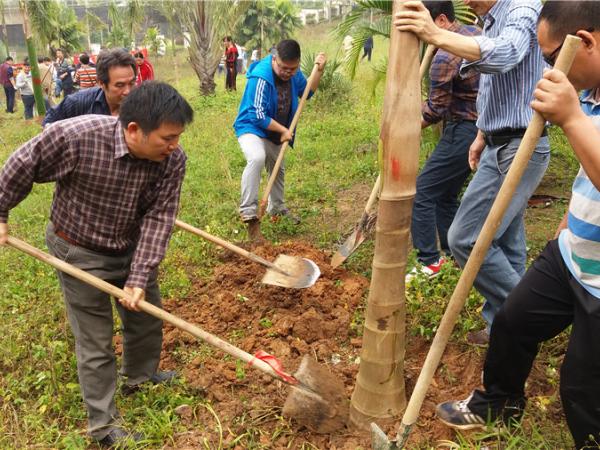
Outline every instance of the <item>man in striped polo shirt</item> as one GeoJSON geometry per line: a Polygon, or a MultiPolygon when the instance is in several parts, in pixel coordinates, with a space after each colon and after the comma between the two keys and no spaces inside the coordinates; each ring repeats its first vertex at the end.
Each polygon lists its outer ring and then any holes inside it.
{"type": "Polygon", "coordinates": [[[97,84],[97,77],[96,68],[90,64],[90,57],[85,53],[81,54],[79,59],[81,65],[77,70],[75,76],[75,83],[79,84],[81,90],[95,87],[97,84]]]}
{"type": "MultiPolygon", "coordinates": [[[[464,0],[483,20],[484,26],[482,36],[465,36],[437,27],[420,1],[409,1],[404,4],[408,9],[397,14],[395,23],[399,30],[414,32],[422,40],[464,58],[461,74],[474,70],[481,74],[477,103],[478,119],[476,124],[479,132],[469,151],[470,167],[477,170],[464,195],[448,234],[448,241],[451,252],[460,265],[464,266],[510,166],[533,113],[530,104],[536,82],[541,78],[544,64],[536,38],[536,24],[542,5],[541,0],[502,0],[474,1],[464,0]]],[[[485,299],[482,314],[487,324],[486,329],[469,334],[469,342],[476,344],[487,344],[490,327],[498,310],[525,272],[527,252],[523,217],[527,202],[543,177],[550,159],[549,141],[545,133],[539,142],[488,251],[474,284],[485,299]]]]}
{"type": "Polygon", "coordinates": [[[549,1],[543,6],[538,27],[538,40],[546,60],[553,65],[567,34],[576,34],[582,42],[568,77],[556,70],[546,72],[535,90],[532,107],[548,120],[562,128],[581,166],[574,183],[569,209],[557,232],[558,239],[550,241],[499,310],[491,329],[490,345],[486,357],[483,376],[484,390],[475,390],[467,400],[445,402],[438,405],[437,414],[449,426],[464,430],[484,427],[487,420],[519,418],[525,405],[525,383],[541,343],[554,337],[572,325],[570,339],[561,370],[560,391],[564,413],[577,448],[598,448],[600,441],[600,290],[600,30],[595,28],[600,22],[600,2],[580,1],[549,1]],[[580,107],[576,90],[583,90],[580,107]]]}

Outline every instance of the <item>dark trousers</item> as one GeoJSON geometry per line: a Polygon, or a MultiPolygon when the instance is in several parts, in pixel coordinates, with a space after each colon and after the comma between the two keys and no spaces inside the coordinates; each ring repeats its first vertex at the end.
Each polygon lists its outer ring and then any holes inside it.
{"type": "Polygon", "coordinates": [[[471,171],[468,162],[469,147],[477,135],[477,128],[473,122],[459,121],[446,123],[442,136],[435,149],[417,178],[415,198],[413,208],[411,230],[413,245],[417,250],[418,259],[423,264],[428,265],[437,261],[440,255],[437,243],[438,235],[442,251],[449,252],[447,235],[459,205],[458,196],[471,171]]]}
{"type": "Polygon", "coordinates": [[[225,86],[226,90],[236,90],[236,79],[237,73],[235,65],[235,63],[232,64],[228,63],[226,65],[226,75],[225,86]]]}
{"type": "Polygon", "coordinates": [[[363,48],[363,55],[361,58],[361,60],[365,58],[367,55],[369,63],[371,61],[372,53],[373,48],[363,48]]]}
{"type": "MultiPolygon", "coordinates": [[[[97,440],[104,438],[112,429],[120,427],[120,419],[114,400],[117,384],[117,366],[113,346],[113,311],[109,295],[65,273],[58,271],[58,276],[65,302],[67,314],[75,340],[75,349],[79,382],[88,414],[88,433],[97,440]]],[[[162,321],[145,313],[126,310],[116,301],[116,308],[122,322],[123,352],[121,373],[130,385],[140,384],[150,379],[158,367],[162,343],[162,321]]],[[[133,255],[133,250],[122,255],[110,256],[73,245],[55,234],[53,225],[49,224],[46,231],[46,243],[52,255],[118,287],[123,287],[129,274],[129,269],[133,255]]],[[[150,275],[145,292],[145,300],[158,307],[162,305],[155,270],[150,275]]]]}
{"type": "Polygon", "coordinates": [[[538,351],[539,344],[556,336],[572,324],[572,328],[568,346],[561,370],[560,392],[567,423],[578,449],[588,444],[596,449],[600,444],[600,299],[591,295],[572,275],[561,257],[558,243],[555,239],[549,243],[512,292],[495,317],[491,330],[490,341],[484,367],[484,391],[476,390],[468,405],[473,412],[483,417],[493,419],[501,415],[505,417],[525,404],[524,386],[538,351]],[[596,440],[587,442],[590,435],[596,440]]]}
{"type": "Polygon", "coordinates": [[[15,90],[13,86],[11,85],[4,85],[4,90],[6,98],[6,111],[10,113],[14,113],[15,97],[15,90]]]}
{"type": "Polygon", "coordinates": [[[24,95],[22,94],[21,96],[24,106],[25,111],[24,114],[25,119],[32,119],[33,117],[33,111],[35,103],[35,99],[33,95],[24,95]]]}

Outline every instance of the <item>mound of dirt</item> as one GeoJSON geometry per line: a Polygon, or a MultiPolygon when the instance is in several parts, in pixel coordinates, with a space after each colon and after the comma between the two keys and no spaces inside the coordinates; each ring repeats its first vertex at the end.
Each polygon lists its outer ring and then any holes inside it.
{"type": "MultiPolygon", "coordinates": [[[[252,354],[261,349],[277,357],[287,372],[294,373],[303,355],[309,354],[328,367],[335,376],[344,382],[349,399],[357,375],[361,341],[357,334],[363,326],[354,324],[355,311],[363,306],[369,282],[364,276],[351,273],[342,268],[331,269],[328,255],[303,242],[290,242],[277,246],[266,245],[254,248],[254,253],[273,261],[279,253],[310,258],[320,267],[322,275],[313,288],[294,290],[261,284],[264,268],[231,254],[224,254],[222,264],[215,268],[213,277],[208,281],[198,282],[188,298],[167,300],[164,306],[166,310],[213,333],[252,354]]],[[[251,439],[261,448],[299,448],[305,441],[320,449],[345,449],[370,448],[370,433],[351,431],[329,435],[317,435],[294,424],[291,429],[282,426],[280,413],[290,388],[257,370],[235,361],[217,350],[209,351],[191,336],[165,323],[161,368],[177,370],[184,375],[187,385],[210,400],[214,411],[219,418],[224,448],[246,448],[234,441],[237,436],[248,433],[249,429],[261,430],[251,439]],[[182,347],[189,353],[198,348],[197,356],[181,360],[182,347]]],[[[452,343],[447,350],[423,407],[419,421],[412,434],[408,449],[431,444],[440,439],[453,439],[453,433],[434,419],[435,403],[453,398],[461,398],[480,382],[483,353],[452,343]]],[[[188,431],[175,436],[174,448],[201,448],[206,443],[213,449],[222,437],[214,428],[215,419],[208,409],[198,408],[181,416],[188,431]]],[[[409,338],[405,366],[408,393],[412,390],[429,346],[422,338],[409,338]]],[[[387,425],[386,431],[393,436],[393,425],[387,425]]]]}

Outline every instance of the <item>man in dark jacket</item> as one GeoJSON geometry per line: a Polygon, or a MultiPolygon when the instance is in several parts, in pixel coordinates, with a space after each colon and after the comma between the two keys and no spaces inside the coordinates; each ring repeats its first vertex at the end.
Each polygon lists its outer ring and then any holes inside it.
{"type": "Polygon", "coordinates": [[[118,115],[121,103],[135,85],[136,79],[136,62],[132,55],[122,49],[118,48],[102,52],[98,57],[96,69],[99,86],[83,90],[67,97],[58,105],[47,112],[43,122],[44,126],[50,123],[86,114],[118,115]]]}
{"type": "MultiPolygon", "coordinates": [[[[274,166],[283,142],[292,141],[293,131],[289,127],[307,83],[305,76],[299,71],[301,52],[299,44],[293,40],[283,40],[277,46],[277,54],[268,56],[250,67],[247,74],[248,81],[234,126],[237,137],[247,162],[241,181],[242,197],[240,207],[241,220],[248,224],[250,237],[254,240],[261,238],[257,220],[259,187],[262,168],[266,166],[269,175],[274,166]]],[[[269,197],[268,212],[273,216],[289,216],[294,222],[299,223],[299,219],[290,216],[284,202],[284,168],[282,164],[269,197]]],[[[326,60],[326,56],[322,53],[317,56],[316,62],[322,71],[326,60]]],[[[313,91],[317,88],[311,85],[313,91]]]]}

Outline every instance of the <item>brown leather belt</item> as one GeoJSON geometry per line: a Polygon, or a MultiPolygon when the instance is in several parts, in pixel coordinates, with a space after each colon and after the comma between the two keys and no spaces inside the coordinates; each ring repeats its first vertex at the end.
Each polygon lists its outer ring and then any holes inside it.
{"type": "Polygon", "coordinates": [[[68,243],[75,246],[79,247],[98,253],[109,256],[121,256],[128,252],[126,251],[120,251],[108,249],[104,249],[92,246],[82,244],[71,238],[61,230],[54,229],[55,235],[59,237],[68,243]]]}

